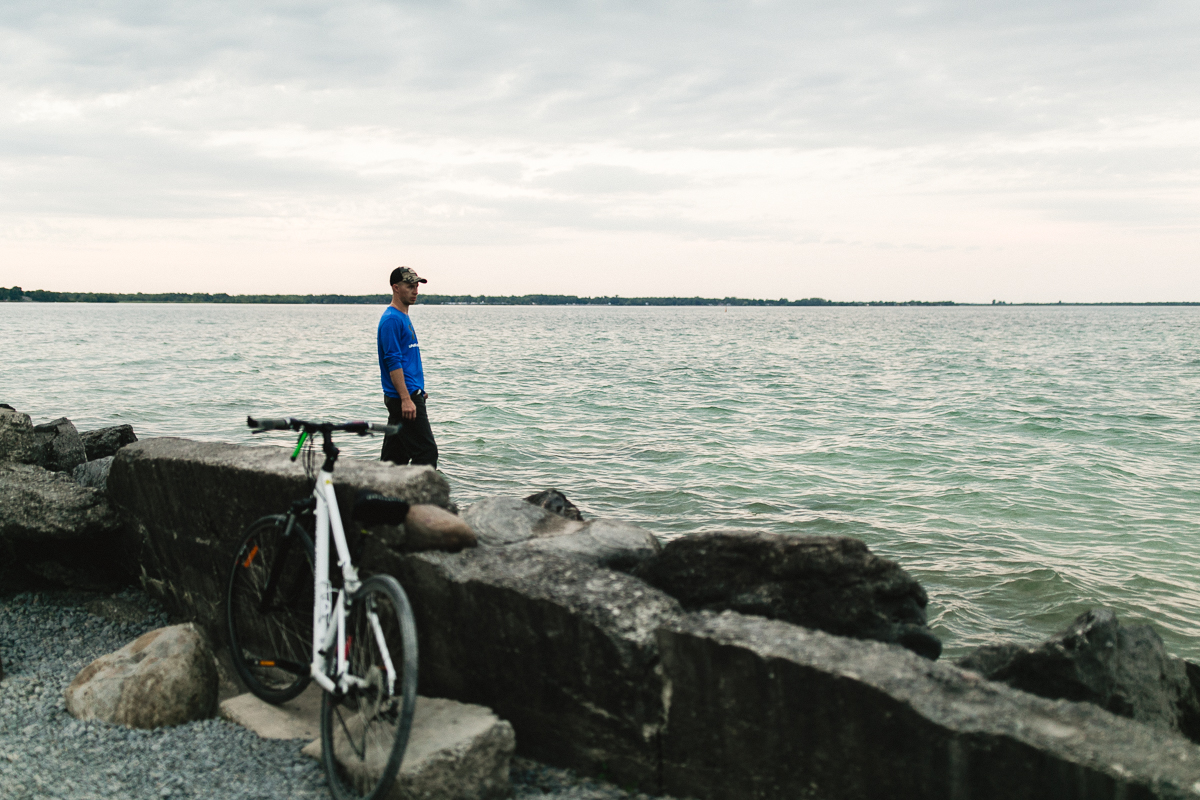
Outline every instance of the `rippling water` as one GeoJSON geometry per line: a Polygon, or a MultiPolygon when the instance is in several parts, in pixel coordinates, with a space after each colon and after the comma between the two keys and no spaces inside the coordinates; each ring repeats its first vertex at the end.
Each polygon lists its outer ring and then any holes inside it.
{"type": "MultiPolygon", "coordinates": [[[[931,622],[951,658],[984,641],[1045,638],[1089,606],[1111,605],[1126,623],[1151,622],[1177,654],[1199,661],[1200,559],[1200,308],[786,308],[478,307],[418,306],[413,313],[425,362],[432,419],[446,473],[460,506],[490,494],[524,495],[551,486],[564,490],[586,513],[634,520],[664,537],[725,528],[856,536],[909,570],[929,591],[931,622]]],[[[375,359],[374,330],[381,308],[353,306],[109,305],[0,303],[0,398],[42,421],[66,414],[82,429],[129,421],[142,438],[166,435],[247,443],[246,414],[382,419],[384,414],[375,359]]],[[[368,439],[341,442],[354,455],[375,456],[379,441],[368,439]]]]}

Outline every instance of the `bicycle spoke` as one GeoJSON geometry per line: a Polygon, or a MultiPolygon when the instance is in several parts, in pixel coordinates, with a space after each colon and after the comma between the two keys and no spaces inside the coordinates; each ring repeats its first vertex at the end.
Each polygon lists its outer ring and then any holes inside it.
{"type": "Polygon", "coordinates": [[[406,744],[416,698],[416,673],[415,630],[405,596],[395,580],[385,575],[368,579],[350,601],[346,616],[347,674],[342,682],[344,691],[325,698],[322,711],[322,739],[331,789],[337,800],[359,800],[379,797],[387,792],[400,765],[406,744]]]}
{"type": "Polygon", "coordinates": [[[286,517],[266,517],[252,525],[233,564],[227,596],[229,637],[235,669],[249,689],[262,699],[275,703],[290,699],[304,689],[310,678],[308,665],[311,636],[312,586],[311,545],[298,524],[288,539],[283,536],[286,517]]]}

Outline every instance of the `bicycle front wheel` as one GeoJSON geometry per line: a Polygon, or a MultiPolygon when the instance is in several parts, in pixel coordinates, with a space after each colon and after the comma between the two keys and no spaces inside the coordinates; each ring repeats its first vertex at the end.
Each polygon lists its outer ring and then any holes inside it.
{"type": "Polygon", "coordinates": [[[250,526],[232,566],[227,591],[227,630],[232,661],[239,676],[251,692],[265,701],[276,704],[292,699],[303,691],[311,679],[311,651],[314,586],[313,544],[297,520],[286,537],[287,516],[273,515],[258,520],[250,526]]]}
{"type": "Polygon", "coordinates": [[[417,642],[415,625],[407,597],[394,577],[379,574],[366,580],[348,602],[345,644],[349,686],[345,692],[324,695],[321,718],[322,756],[333,796],[339,800],[375,800],[388,794],[400,767],[407,744],[417,693],[417,642]]]}

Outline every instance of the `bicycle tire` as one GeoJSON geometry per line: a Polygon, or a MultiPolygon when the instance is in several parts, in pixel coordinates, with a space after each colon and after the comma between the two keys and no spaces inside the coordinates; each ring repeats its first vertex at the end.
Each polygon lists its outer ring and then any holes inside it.
{"type": "Polygon", "coordinates": [[[232,565],[226,595],[227,631],[231,660],[236,671],[249,690],[260,699],[273,704],[282,703],[299,695],[311,681],[311,654],[314,583],[313,543],[299,521],[295,523],[289,541],[284,538],[287,516],[272,515],[255,520],[249,527],[232,565]],[[273,571],[278,573],[273,588],[271,584],[273,571]],[[269,597],[264,596],[268,587],[274,593],[269,597]]]}
{"type": "Polygon", "coordinates": [[[406,594],[396,579],[386,574],[369,577],[351,598],[346,613],[347,671],[367,684],[366,688],[353,688],[341,695],[324,693],[321,716],[322,758],[335,800],[376,800],[388,795],[401,765],[410,732],[417,691],[417,641],[415,624],[406,594]],[[385,660],[370,620],[373,611],[396,674],[392,692],[386,686],[385,660]]]}

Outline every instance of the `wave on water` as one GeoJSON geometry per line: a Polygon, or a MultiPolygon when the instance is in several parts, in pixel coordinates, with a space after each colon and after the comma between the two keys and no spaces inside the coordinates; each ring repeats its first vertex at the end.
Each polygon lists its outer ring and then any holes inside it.
{"type": "MultiPolygon", "coordinates": [[[[588,515],[627,519],[668,539],[700,531],[740,528],[799,535],[851,535],[906,567],[928,590],[930,619],[952,658],[983,642],[1044,639],[1089,606],[1110,605],[1128,623],[1150,622],[1177,654],[1200,661],[1194,626],[1200,603],[1199,449],[1200,385],[1190,367],[1200,365],[1200,310],[1188,308],[709,308],[417,306],[413,313],[425,363],[433,425],[458,504],[495,494],[523,496],[551,486],[562,490],[588,515]]],[[[357,306],[26,304],[0,308],[0,337],[19,343],[0,364],[1,399],[43,421],[66,415],[82,429],[129,422],[142,438],[165,435],[258,444],[243,426],[249,415],[379,419],[384,415],[373,337],[379,309],[357,306]]],[[[338,442],[355,457],[377,458],[378,439],[338,442]]]]}

